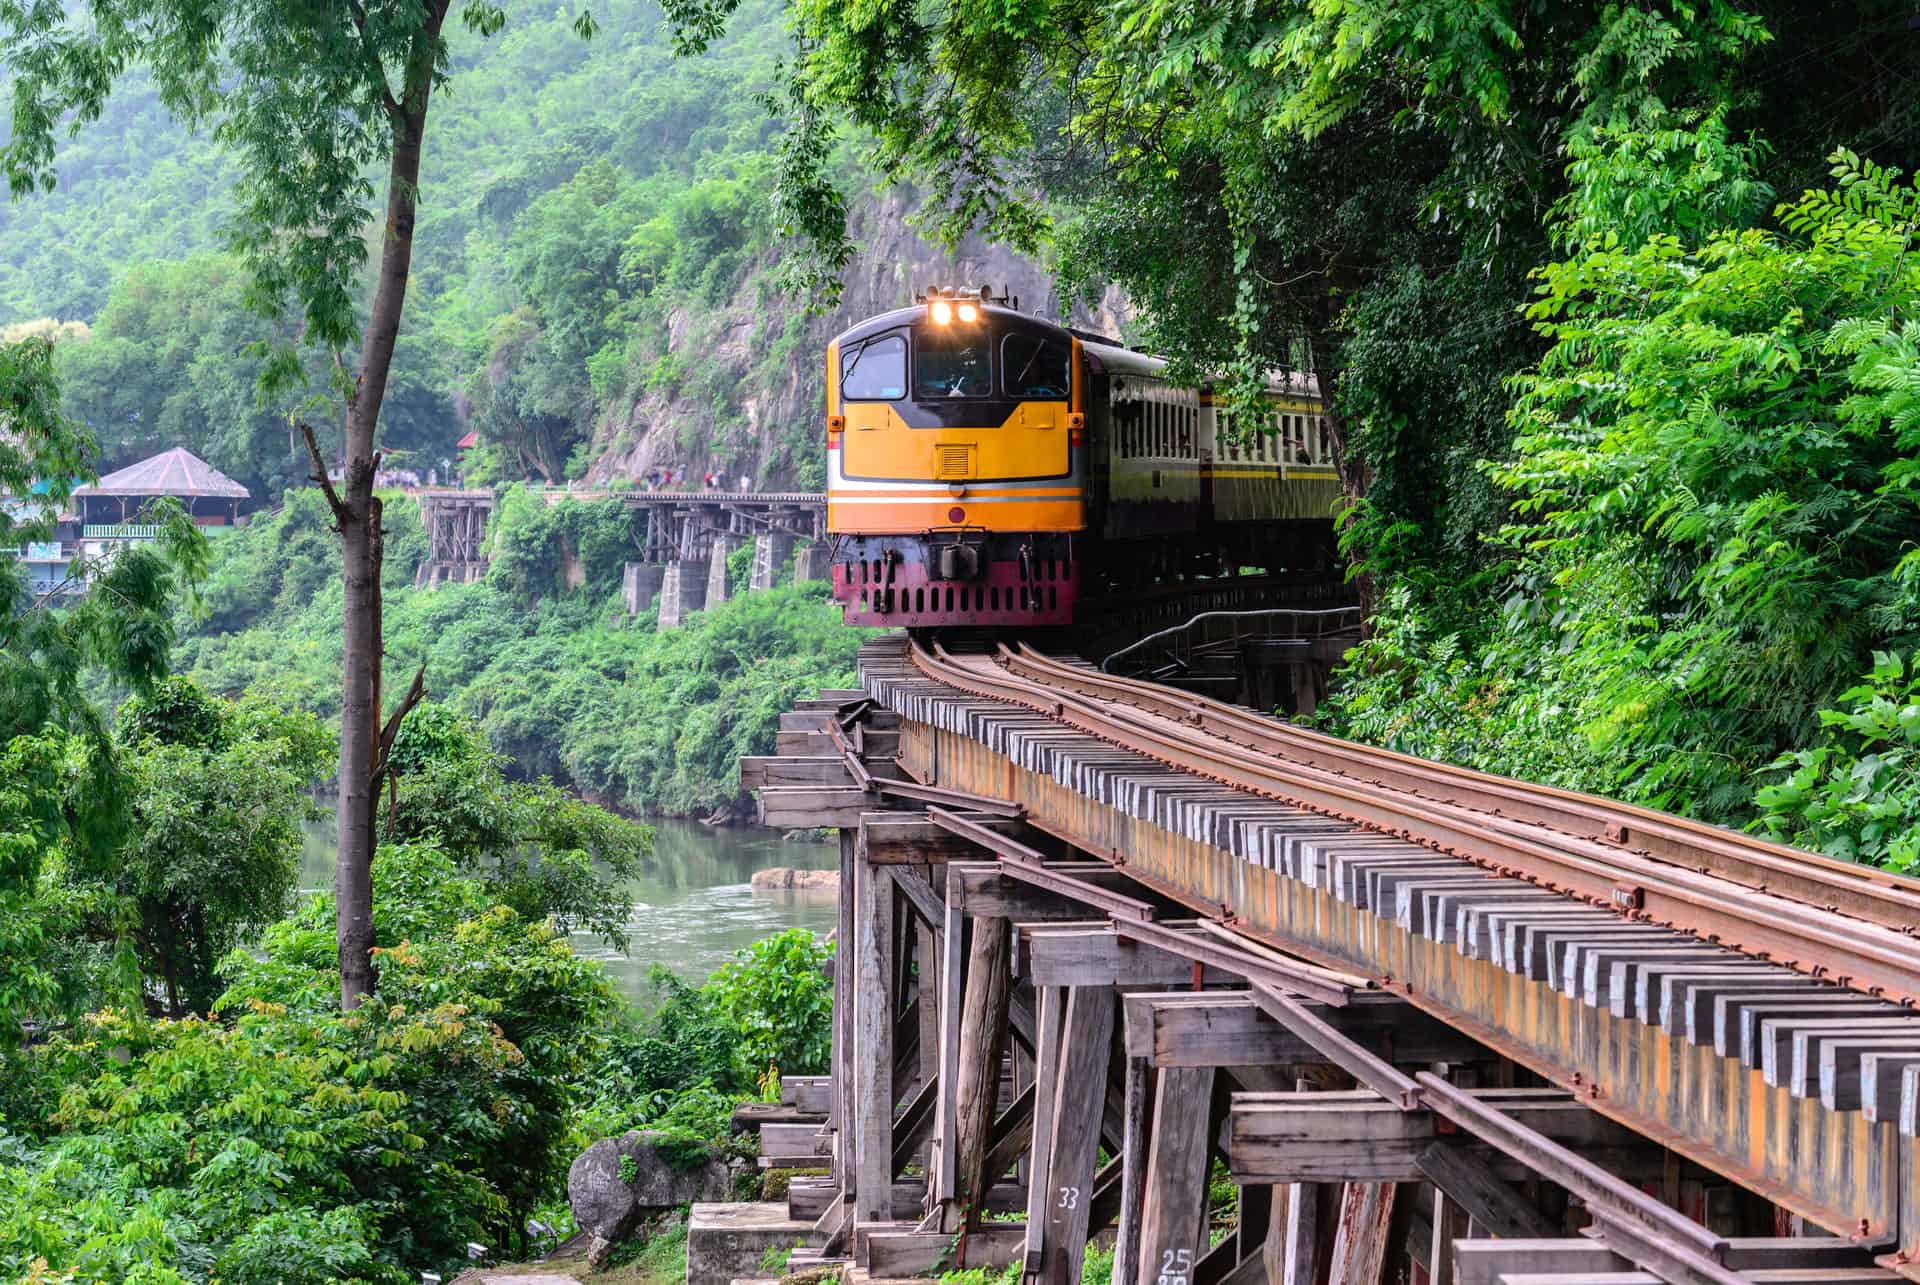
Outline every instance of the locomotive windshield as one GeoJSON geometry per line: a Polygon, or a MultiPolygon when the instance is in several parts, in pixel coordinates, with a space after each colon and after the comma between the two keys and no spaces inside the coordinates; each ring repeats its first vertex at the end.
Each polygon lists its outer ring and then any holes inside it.
{"type": "Polygon", "coordinates": [[[1069,351],[1060,344],[1033,335],[1013,334],[1007,336],[1002,345],[1002,366],[1006,395],[1013,398],[1065,399],[1069,394],[1069,351]]]}
{"type": "Polygon", "coordinates": [[[990,341],[984,330],[929,326],[916,330],[914,349],[914,400],[932,400],[963,397],[989,397],[992,393],[991,352],[990,341]]]}
{"type": "Polygon", "coordinates": [[[845,398],[859,400],[898,400],[906,391],[907,346],[903,334],[893,333],[872,338],[854,347],[843,359],[841,376],[842,394],[845,398]]]}

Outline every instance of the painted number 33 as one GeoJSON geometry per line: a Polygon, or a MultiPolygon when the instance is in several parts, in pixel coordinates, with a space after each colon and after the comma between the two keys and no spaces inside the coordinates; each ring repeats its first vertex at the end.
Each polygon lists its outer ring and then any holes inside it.
{"type": "Polygon", "coordinates": [[[1058,1208],[1068,1210],[1076,1209],[1082,1192],[1078,1186],[1061,1186],[1058,1190],[1058,1208]]]}
{"type": "Polygon", "coordinates": [[[1188,1285],[1192,1263],[1192,1250],[1184,1249],[1164,1249],[1156,1285],[1188,1285]]]}

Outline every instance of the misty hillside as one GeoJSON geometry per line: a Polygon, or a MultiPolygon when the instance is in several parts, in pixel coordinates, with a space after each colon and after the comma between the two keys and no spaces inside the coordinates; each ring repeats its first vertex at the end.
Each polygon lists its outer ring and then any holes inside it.
{"type": "MultiPolygon", "coordinates": [[[[471,428],[481,435],[468,475],[479,480],[633,477],[660,466],[747,473],[769,486],[808,482],[819,348],[848,317],[904,301],[912,289],[934,281],[1009,284],[1033,304],[1047,300],[1045,276],[1007,253],[971,246],[953,263],[908,230],[906,200],[876,197],[847,148],[847,180],[867,254],[849,268],[847,296],[835,317],[812,317],[772,288],[780,245],[767,213],[776,129],[757,99],[787,41],[777,5],[747,0],[724,39],[702,58],[674,60],[655,7],[618,0],[590,43],[572,33],[570,13],[522,2],[493,41],[455,31],[456,68],[430,122],[412,292],[382,431],[389,453],[424,472],[455,456],[454,443],[471,428]]],[[[305,476],[288,417],[296,412],[326,430],[336,416],[295,396],[260,406],[248,346],[268,332],[240,303],[245,276],[221,250],[229,168],[210,132],[173,121],[137,78],[111,99],[107,116],[64,145],[58,190],[0,206],[0,326],[66,321],[60,367],[68,409],[93,424],[106,470],[180,443],[268,497],[305,476]]]]}

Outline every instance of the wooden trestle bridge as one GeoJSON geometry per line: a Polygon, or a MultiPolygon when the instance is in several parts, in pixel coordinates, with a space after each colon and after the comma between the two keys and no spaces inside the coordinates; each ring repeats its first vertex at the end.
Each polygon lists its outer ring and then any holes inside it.
{"type": "Polygon", "coordinates": [[[788,1087],[819,1102],[826,1122],[765,1128],[762,1164],[830,1171],[791,1181],[788,1210],[812,1228],[789,1268],[842,1259],[874,1279],[1021,1262],[1027,1281],[1076,1285],[1089,1242],[1113,1245],[1115,1285],[1488,1285],[1833,1284],[1920,1278],[1920,1017],[1920,885],[1650,812],[1367,750],[1225,706],[1018,649],[958,656],[893,637],[862,651],[860,691],[830,692],[783,717],[778,756],[741,763],[769,826],[839,828],[842,848],[832,1077],[788,1087]],[[1209,1178],[1225,1173],[1239,1194],[1225,1202],[1209,1178]]]}
{"type": "MultiPolygon", "coordinates": [[[[737,588],[770,589],[792,555],[796,582],[828,578],[824,494],[812,493],[631,491],[552,489],[543,492],[548,503],[618,499],[635,514],[635,556],[623,568],[623,597],[628,614],[638,614],[658,599],[660,627],[676,628],[688,613],[726,601],[737,588]],[[728,554],[748,539],[754,542],[754,558],[747,586],[729,585],[726,570],[728,554]]],[[[419,500],[430,552],[417,574],[417,584],[428,587],[480,579],[487,566],[485,533],[497,499],[490,490],[422,490],[419,500]]]]}

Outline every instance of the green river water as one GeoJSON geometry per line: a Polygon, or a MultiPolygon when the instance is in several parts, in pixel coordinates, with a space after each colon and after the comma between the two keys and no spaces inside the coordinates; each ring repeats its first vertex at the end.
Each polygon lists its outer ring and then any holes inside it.
{"type": "MultiPolygon", "coordinates": [[[[662,963],[689,983],[701,982],[738,950],[767,935],[798,925],[823,934],[832,928],[836,912],[835,896],[827,892],[754,893],[748,884],[753,871],[767,867],[832,868],[837,862],[837,844],[784,842],[777,832],[750,828],[715,828],[684,821],[655,821],[655,852],[649,869],[630,886],[635,908],[628,922],[629,944],[625,953],[613,951],[591,936],[576,933],[573,944],[580,954],[603,961],[623,993],[636,1000],[647,1000],[646,974],[653,963],[662,963]]],[[[303,891],[332,887],[334,822],[330,815],[308,827],[300,881],[303,891]]]]}

